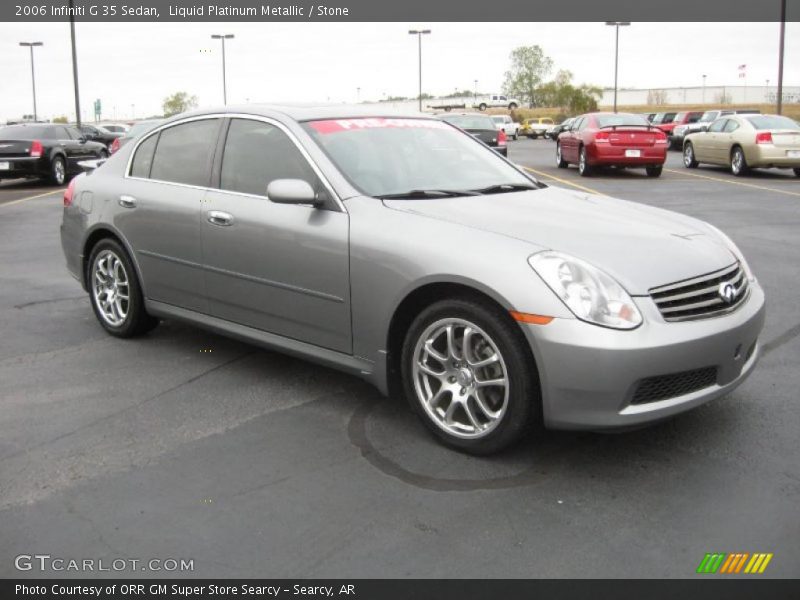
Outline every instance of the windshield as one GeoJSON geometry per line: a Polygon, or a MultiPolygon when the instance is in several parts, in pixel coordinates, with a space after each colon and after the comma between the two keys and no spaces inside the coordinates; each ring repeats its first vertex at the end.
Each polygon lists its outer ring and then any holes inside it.
{"type": "Polygon", "coordinates": [[[617,114],[599,115],[596,118],[599,128],[602,128],[618,126],[635,126],[648,127],[649,125],[645,118],[639,115],[622,113],[617,114]]]}
{"type": "Polygon", "coordinates": [[[492,119],[495,123],[501,123],[504,121],[504,117],[502,116],[493,116],[492,119]]]}
{"type": "Polygon", "coordinates": [[[463,129],[482,129],[493,130],[494,126],[492,121],[488,116],[472,115],[455,115],[444,117],[443,120],[463,129]]]}
{"type": "Polygon", "coordinates": [[[703,123],[709,123],[714,121],[719,113],[719,111],[707,111],[701,117],[698,122],[703,123]]]}
{"type": "Polygon", "coordinates": [[[533,187],[533,182],[504,160],[493,150],[471,136],[440,120],[404,118],[359,118],[305,122],[303,126],[351,183],[363,193],[372,196],[404,194],[413,190],[452,190],[457,191],[478,190],[503,184],[533,187]]]}
{"type": "Polygon", "coordinates": [[[744,117],[758,130],[785,129],[796,130],[800,130],[800,125],[791,119],[783,116],[754,116],[750,117],[744,117]]]}
{"type": "Polygon", "coordinates": [[[44,138],[50,138],[51,126],[45,126],[17,125],[19,126],[8,126],[0,128],[0,139],[9,140],[32,140],[44,138]]]}

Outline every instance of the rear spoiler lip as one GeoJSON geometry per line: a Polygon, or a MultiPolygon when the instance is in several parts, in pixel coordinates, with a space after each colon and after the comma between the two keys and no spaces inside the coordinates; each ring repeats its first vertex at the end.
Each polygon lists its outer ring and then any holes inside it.
{"type": "Polygon", "coordinates": [[[77,164],[83,169],[85,173],[89,174],[101,166],[106,162],[107,158],[103,158],[99,159],[95,159],[82,161],[77,164]]]}

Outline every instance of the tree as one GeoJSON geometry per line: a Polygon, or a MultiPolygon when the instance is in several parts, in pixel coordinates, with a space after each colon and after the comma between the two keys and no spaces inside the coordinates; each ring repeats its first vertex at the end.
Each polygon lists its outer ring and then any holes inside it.
{"type": "Polygon", "coordinates": [[[197,97],[186,92],[177,92],[167,97],[163,101],[162,107],[164,112],[164,116],[168,117],[197,107],[198,103],[197,97]]]}
{"type": "Polygon", "coordinates": [[[594,111],[597,107],[597,100],[602,95],[602,90],[598,87],[584,84],[578,87],[572,84],[573,74],[567,70],[560,70],[552,81],[545,83],[536,90],[536,103],[541,106],[556,107],[569,114],[577,114],[594,111]]]}
{"type": "Polygon", "coordinates": [[[65,116],[60,116],[52,119],[52,123],[67,124],[69,119],[65,116]]]}
{"type": "Polygon", "coordinates": [[[517,47],[510,53],[511,67],[505,74],[504,91],[507,95],[516,97],[528,103],[532,108],[536,100],[536,91],[541,85],[544,78],[550,73],[553,63],[552,59],[544,54],[540,45],[517,47]]]}

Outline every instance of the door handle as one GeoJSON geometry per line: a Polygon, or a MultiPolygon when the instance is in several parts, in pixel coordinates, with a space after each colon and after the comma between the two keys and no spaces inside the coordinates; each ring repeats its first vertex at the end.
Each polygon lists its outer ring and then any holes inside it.
{"type": "Polygon", "coordinates": [[[136,200],[133,196],[127,195],[121,195],[118,201],[119,205],[125,208],[134,208],[136,205],[136,200]]]}
{"type": "Polygon", "coordinates": [[[233,215],[225,212],[213,210],[207,212],[207,218],[208,222],[214,225],[221,226],[231,226],[234,221],[233,215]]]}

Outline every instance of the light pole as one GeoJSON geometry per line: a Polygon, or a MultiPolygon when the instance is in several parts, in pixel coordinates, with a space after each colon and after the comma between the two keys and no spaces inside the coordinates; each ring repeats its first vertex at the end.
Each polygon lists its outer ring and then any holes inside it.
{"type": "Polygon", "coordinates": [[[43,42],[20,42],[19,45],[23,47],[29,47],[30,50],[31,66],[32,90],[33,94],[33,111],[34,121],[38,121],[36,97],[35,75],[34,62],[34,54],[33,49],[36,47],[43,46],[43,42]]]}
{"type": "Polygon", "coordinates": [[[358,87],[356,88],[357,92],[357,103],[360,103],[360,87],[358,87]]]}
{"type": "Polygon", "coordinates": [[[422,112],[422,52],[421,41],[422,35],[430,34],[432,30],[426,29],[424,30],[409,30],[409,34],[418,36],[418,46],[419,68],[419,93],[418,97],[419,107],[419,111],[422,112]]]}
{"type": "Polygon", "coordinates": [[[477,103],[477,95],[478,81],[476,78],[474,81],[474,103],[477,103]]]}
{"type": "Polygon", "coordinates": [[[702,88],[702,103],[705,104],[705,100],[706,80],[706,74],[702,74],[702,83],[703,81],[702,88]]]}
{"type": "Polygon", "coordinates": [[[223,100],[225,106],[227,103],[226,78],[226,65],[225,44],[225,40],[234,38],[234,34],[212,34],[211,37],[213,39],[220,39],[222,44],[222,67],[223,89],[223,100]]]}
{"type": "Polygon", "coordinates": [[[779,116],[782,111],[783,78],[784,64],[785,33],[786,13],[786,0],[781,0],[781,18],[779,40],[779,60],[778,77],[777,96],[776,111],[779,116]]]}
{"type": "Polygon", "coordinates": [[[613,112],[617,113],[617,99],[618,77],[619,40],[619,28],[623,26],[631,26],[630,22],[617,22],[606,22],[606,26],[615,26],[615,64],[614,87],[614,101],[613,112]]]}

